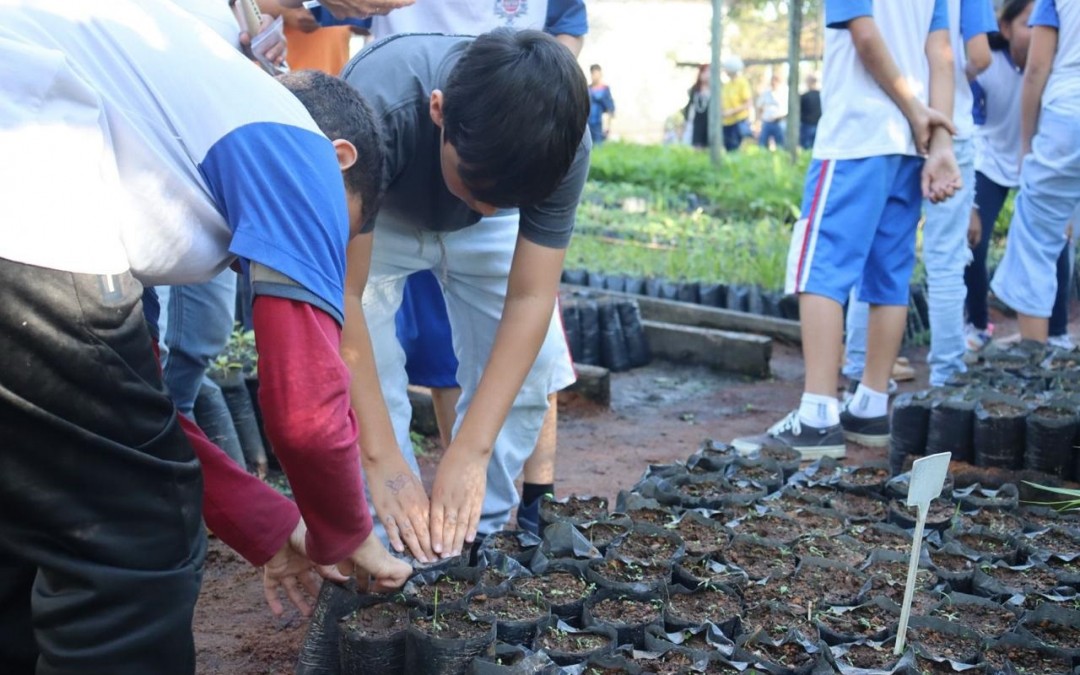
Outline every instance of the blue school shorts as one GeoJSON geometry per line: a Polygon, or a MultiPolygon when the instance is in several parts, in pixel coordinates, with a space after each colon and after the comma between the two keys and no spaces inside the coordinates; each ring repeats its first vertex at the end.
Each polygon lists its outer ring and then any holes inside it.
{"type": "Polygon", "coordinates": [[[434,274],[428,270],[412,273],[406,280],[401,305],[395,318],[397,336],[406,356],[406,370],[410,384],[429,387],[446,388],[458,387],[457,376],[458,361],[453,350],[452,333],[442,290],[434,274]]]}
{"type": "Polygon", "coordinates": [[[787,293],[808,293],[830,298],[841,304],[846,302],[852,288],[856,287],[858,300],[874,305],[907,305],[909,301],[909,284],[915,261],[915,233],[921,215],[922,199],[920,180],[923,158],[903,155],[885,155],[858,159],[836,160],[812,160],[807,173],[800,221],[795,224],[788,256],[785,289],[787,293]]]}

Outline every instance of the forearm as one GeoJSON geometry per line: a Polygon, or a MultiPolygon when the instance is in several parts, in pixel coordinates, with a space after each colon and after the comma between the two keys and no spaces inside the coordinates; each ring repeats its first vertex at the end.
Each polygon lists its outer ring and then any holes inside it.
{"type": "Polygon", "coordinates": [[[973,80],[988,67],[991,61],[991,52],[987,35],[983,33],[967,41],[965,45],[965,74],[969,82],[973,80]]]}
{"type": "Polygon", "coordinates": [[[1021,101],[1021,137],[1022,155],[1026,155],[1030,150],[1032,141],[1037,131],[1043,93],[1048,81],[1057,47],[1058,33],[1055,29],[1044,26],[1035,26],[1032,31],[1031,43],[1028,54],[1028,59],[1023,78],[1021,101]]]}
{"type": "Polygon", "coordinates": [[[584,36],[577,36],[563,33],[553,36],[556,40],[568,48],[575,57],[579,56],[584,44],[584,36]]]}
{"type": "Polygon", "coordinates": [[[909,119],[919,107],[920,101],[906,79],[901,74],[873,20],[868,17],[861,17],[850,21],[849,28],[860,61],[875,81],[904,114],[909,119]]]}
{"type": "Polygon", "coordinates": [[[369,470],[388,458],[399,458],[400,454],[387,407],[382,392],[371,341],[362,307],[362,297],[346,294],[346,319],[342,337],[342,357],[350,372],[351,382],[350,399],[359,424],[360,449],[364,464],[369,470]]]}
{"type": "MultiPolygon", "coordinates": [[[[933,32],[927,42],[927,54],[929,66],[929,107],[940,112],[949,119],[953,119],[955,99],[955,65],[950,42],[946,30],[933,32]]],[[[952,136],[948,129],[936,126],[932,131],[930,146],[930,150],[952,148],[952,136]]]]}
{"type": "Polygon", "coordinates": [[[355,418],[349,406],[349,374],[340,356],[340,330],[329,314],[301,301],[259,295],[254,301],[253,312],[257,347],[259,352],[260,398],[266,432],[287,475],[298,506],[308,528],[306,549],[312,561],[321,564],[338,563],[355,550],[369,536],[372,525],[362,487],[355,418]]]}

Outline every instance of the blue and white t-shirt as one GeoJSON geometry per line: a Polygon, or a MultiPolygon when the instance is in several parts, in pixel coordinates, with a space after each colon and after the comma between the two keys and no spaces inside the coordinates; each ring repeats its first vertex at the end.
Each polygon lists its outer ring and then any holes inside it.
{"type": "Polygon", "coordinates": [[[1056,28],[1058,32],[1058,44],[1050,76],[1043,94],[1042,103],[1043,107],[1052,107],[1068,114],[1080,114],[1080,0],[1036,0],[1036,4],[1029,23],[1033,26],[1044,26],[1056,28]]]}
{"type": "Polygon", "coordinates": [[[1011,60],[1008,50],[994,50],[988,68],[977,77],[975,82],[982,94],[985,110],[985,121],[975,131],[975,169],[995,183],[1004,187],[1016,188],[1019,184],[1019,163],[1021,124],[1021,101],[1022,73],[1011,60]]]}
{"type": "Polygon", "coordinates": [[[440,0],[433,2],[422,2],[372,18],[371,32],[376,41],[394,35],[405,33],[438,33],[463,35],[476,35],[503,27],[542,30],[554,35],[563,34],[582,36],[588,32],[586,9],[584,0],[440,0]]]}
{"type": "Polygon", "coordinates": [[[956,138],[960,140],[971,139],[975,129],[972,112],[974,101],[966,73],[967,60],[966,49],[967,42],[980,35],[998,31],[998,26],[993,10],[992,0],[949,0],[950,34],[955,66],[955,91],[953,117],[957,130],[956,138]]]}
{"type": "Polygon", "coordinates": [[[208,280],[238,256],[278,271],[310,291],[313,302],[341,320],[348,223],[344,186],[333,148],[301,104],[289,91],[257,69],[211,28],[169,0],[0,0],[0,200],[6,212],[0,224],[0,258],[79,273],[111,274],[129,270],[146,285],[191,283],[208,280]]]}
{"type": "Polygon", "coordinates": [[[823,115],[818,126],[813,155],[817,159],[853,159],[892,154],[917,155],[909,124],[903,114],[876,82],[861,62],[846,26],[851,20],[866,16],[873,18],[901,74],[924,103],[928,101],[929,66],[925,51],[926,39],[932,31],[948,29],[948,0],[825,0],[826,42],[822,94],[823,115]]]}

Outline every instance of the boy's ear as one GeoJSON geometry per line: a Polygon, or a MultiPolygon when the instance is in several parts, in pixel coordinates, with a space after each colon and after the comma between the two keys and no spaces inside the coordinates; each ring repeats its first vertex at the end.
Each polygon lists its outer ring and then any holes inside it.
{"type": "Polygon", "coordinates": [[[431,92],[429,104],[429,113],[432,120],[435,125],[442,128],[443,124],[443,93],[437,89],[431,92]]]}
{"type": "Polygon", "coordinates": [[[340,170],[343,172],[352,167],[356,162],[358,158],[358,152],[355,146],[347,140],[343,139],[336,139],[331,142],[335,148],[340,170]]]}

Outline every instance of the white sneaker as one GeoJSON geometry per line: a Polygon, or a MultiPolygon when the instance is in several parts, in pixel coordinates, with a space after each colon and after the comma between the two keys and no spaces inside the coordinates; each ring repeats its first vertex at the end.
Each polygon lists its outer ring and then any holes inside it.
{"type": "Polygon", "coordinates": [[[1066,333],[1061,335],[1049,337],[1047,341],[1048,345],[1057,349],[1067,351],[1072,351],[1076,349],[1076,344],[1072,341],[1070,336],[1066,333]]]}
{"type": "Polygon", "coordinates": [[[973,324],[967,323],[964,328],[966,346],[969,351],[976,352],[980,350],[990,343],[993,334],[994,328],[993,324],[988,323],[986,330],[981,330],[973,326],[973,324]]]}

